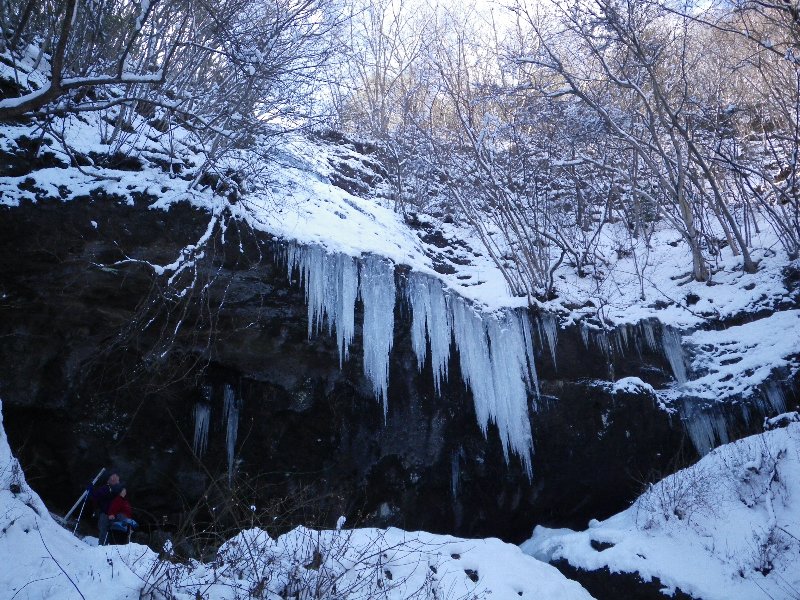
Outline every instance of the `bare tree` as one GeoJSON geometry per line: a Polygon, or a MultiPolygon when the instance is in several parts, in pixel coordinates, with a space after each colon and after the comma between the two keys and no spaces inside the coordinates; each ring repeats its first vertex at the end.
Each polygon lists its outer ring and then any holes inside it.
{"type": "Polygon", "coordinates": [[[22,63],[30,41],[39,41],[43,58],[49,62],[49,81],[39,89],[21,89],[20,97],[0,99],[0,121],[25,116],[44,118],[94,111],[114,111],[115,129],[108,139],[112,142],[123,128],[130,127],[134,114],[160,122],[162,130],[174,122],[197,135],[211,163],[233,148],[253,145],[252,140],[284,129],[287,124],[307,116],[317,72],[334,51],[333,32],[342,22],[336,3],[329,0],[279,0],[268,4],[252,0],[173,0],[48,0],[44,2],[9,2],[2,18],[9,53],[21,71],[30,67],[22,63]]]}
{"type": "MultiPolygon", "coordinates": [[[[719,60],[727,82],[736,82],[723,109],[728,134],[716,146],[716,159],[727,171],[732,193],[755,200],[755,208],[772,227],[790,258],[800,256],[800,189],[798,177],[798,149],[800,145],[800,22],[796,6],[786,2],[757,2],[742,0],[729,4],[713,5],[703,12],[681,16],[701,24],[714,36],[715,46],[723,49],[719,60]]],[[[753,219],[747,226],[757,229],[758,225],[753,219]]]]}

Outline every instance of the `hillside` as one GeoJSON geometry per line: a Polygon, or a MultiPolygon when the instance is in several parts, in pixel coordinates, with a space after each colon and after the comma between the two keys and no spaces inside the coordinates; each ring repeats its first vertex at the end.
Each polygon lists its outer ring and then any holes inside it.
{"type": "Polygon", "coordinates": [[[797,19],[784,5],[703,8],[689,14],[652,2],[542,3],[541,12],[512,1],[511,20],[476,26],[484,12],[402,6],[385,22],[387,6],[371,0],[351,14],[327,0],[168,2],[11,0],[0,13],[0,563],[0,598],[151,598],[632,598],[797,598],[800,429],[800,189],[798,173],[798,102],[792,102],[797,19]],[[89,513],[63,524],[60,519],[100,467],[123,474],[141,527],[129,545],[98,547],[89,513]],[[412,40],[406,65],[383,63],[397,78],[369,70],[372,38],[412,40]],[[769,43],[739,32],[741,22],[770,33],[769,43]]]}

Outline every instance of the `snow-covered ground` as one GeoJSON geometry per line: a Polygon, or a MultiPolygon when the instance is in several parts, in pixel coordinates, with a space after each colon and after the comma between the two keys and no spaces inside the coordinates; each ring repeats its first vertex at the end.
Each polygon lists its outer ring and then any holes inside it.
{"type": "Polygon", "coordinates": [[[248,529],[224,544],[213,561],[180,563],[163,558],[147,547],[136,544],[98,547],[94,538],[79,539],[55,522],[36,493],[27,485],[22,470],[10,450],[2,422],[2,406],[0,402],[0,600],[134,599],[167,598],[176,600],[258,598],[278,600],[285,597],[406,600],[411,599],[495,599],[588,600],[592,597],[578,584],[565,578],[553,567],[522,553],[519,548],[496,539],[464,539],[396,529],[347,529],[316,531],[300,527],[273,540],[261,529],[248,529]]]}
{"type": "Polygon", "coordinates": [[[543,560],[551,561],[564,559],[574,566],[586,570],[608,568],[612,572],[638,573],[645,581],[658,577],[668,594],[676,589],[705,600],[800,599],[800,417],[793,413],[785,416],[789,426],[749,437],[718,447],[698,463],[651,485],[629,509],[602,522],[591,521],[587,530],[580,532],[535,527],[532,538],[521,546],[524,551],[543,560]]]}
{"type": "Polygon", "coordinates": [[[667,595],[676,589],[706,600],[793,599],[800,594],[800,415],[787,414],[782,427],[717,448],[697,464],[651,485],[628,510],[602,522],[592,521],[584,532],[536,527],[532,538],[519,548],[494,539],[470,540],[395,529],[311,530],[300,527],[274,540],[259,528],[245,531],[224,544],[213,561],[182,564],[163,559],[150,549],[139,545],[96,547],[94,538],[78,539],[54,521],[35,492],[31,490],[9,448],[0,413],[0,565],[0,598],[39,599],[98,598],[118,599],[151,598],[280,598],[305,589],[351,599],[493,598],[588,599],[591,595],[544,562],[564,559],[577,568],[592,570],[608,567],[611,572],[637,573],[644,579],[659,578],[667,595]]]}

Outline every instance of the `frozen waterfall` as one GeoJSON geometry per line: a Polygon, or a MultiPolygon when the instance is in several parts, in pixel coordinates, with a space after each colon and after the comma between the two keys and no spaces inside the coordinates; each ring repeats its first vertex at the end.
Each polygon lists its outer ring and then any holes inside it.
{"type": "MultiPolygon", "coordinates": [[[[530,325],[525,312],[507,309],[491,315],[479,312],[460,296],[446,292],[439,280],[417,273],[410,273],[404,291],[412,312],[412,344],[420,371],[425,364],[429,346],[435,390],[439,394],[447,377],[452,342],[458,349],[463,377],[473,396],[478,423],[485,436],[490,422],[497,425],[507,460],[510,452],[517,455],[531,476],[533,447],[528,406],[529,394],[538,390],[530,325]]],[[[298,269],[308,302],[309,336],[320,332],[326,319],[328,332],[335,335],[339,344],[340,362],[346,359],[355,328],[354,319],[356,298],[361,297],[364,310],[363,335],[363,371],[372,384],[375,397],[382,402],[385,416],[387,411],[390,355],[394,337],[394,311],[397,293],[393,263],[374,256],[366,256],[360,261],[344,255],[328,253],[320,247],[291,244],[286,255],[289,278],[298,269]]],[[[556,330],[554,321],[544,324],[544,336],[554,351],[556,330]]]]}

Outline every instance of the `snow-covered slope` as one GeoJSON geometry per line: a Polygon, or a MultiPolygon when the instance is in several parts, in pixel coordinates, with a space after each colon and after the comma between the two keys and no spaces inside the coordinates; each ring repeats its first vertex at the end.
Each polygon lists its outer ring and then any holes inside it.
{"type": "MultiPolygon", "coordinates": [[[[194,181],[207,157],[201,143],[189,132],[174,123],[166,132],[156,120],[134,115],[131,130],[108,142],[115,113],[91,113],[63,118],[45,135],[38,125],[4,125],[0,131],[0,150],[10,153],[24,153],[17,140],[26,138],[28,151],[40,137],[44,145],[35,153],[53,154],[54,159],[32,172],[3,178],[0,184],[0,205],[15,206],[22,201],[48,197],[69,200],[99,188],[127,199],[145,191],[159,198],[152,208],[166,208],[178,201],[189,201],[216,211],[223,204],[257,228],[286,240],[319,245],[329,252],[339,252],[356,257],[374,253],[441,280],[446,287],[488,312],[501,308],[527,306],[529,299],[511,296],[500,271],[466,221],[419,213],[405,220],[388,197],[378,159],[359,153],[354,143],[342,138],[332,141],[300,134],[284,134],[258,143],[254,148],[229,154],[210,172],[247,171],[247,179],[234,203],[214,194],[207,183],[194,181]],[[370,185],[342,186],[343,170],[356,179],[360,174],[370,185]],[[446,260],[447,270],[435,267],[446,260]],[[85,166],[66,168],[77,161],[85,166]]],[[[624,223],[611,223],[604,229],[598,252],[603,269],[590,276],[580,278],[566,262],[554,272],[558,297],[540,305],[568,322],[587,317],[602,319],[602,326],[632,323],[657,316],[663,323],[682,328],[699,325],[709,318],[721,318],[747,311],[774,308],[785,296],[782,270],[789,262],[768,226],[752,231],[753,258],[759,262],[759,272],[752,276],[743,273],[738,260],[727,247],[714,258],[712,285],[690,281],[687,271],[691,261],[684,243],[667,228],[657,229],[650,240],[642,241],[640,257],[628,256],[621,250],[631,239],[624,223]]],[[[17,65],[17,71],[0,61],[0,77],[40,86],[46,84],[46,73],[32,69],[36,54],[35,49],[17,65]]]]}
{"type": "Polygon", "coordinates": [[[588,571],[608,567],[611,572],[639,573],[646,581],[657,576],[668,592],[676,589],[705,600],[754,600],[759,598],[786,599],[800,597],[800,421],[797,413],[786,414],[787,426],[743,439],[717,448],[698,463],[651,485],[629,509],[602,522],[592,521],[586,531],[577,532],[536,527],[532,538],[521,546],[524,551],[543,560],[553,561],[564,559],[574,566],[588,571]]]}
{"type": "Polygon", "coordinates": [[[394,529],[366,529],[315,531],[300,527],[273,540],[261,529],[249,529],[222,545],[214,562],[182,564],[163,559],[147,547],[136,545],[97,547],[75,537],[53,520],[35,492],[29,487],[17,460],[12,456],[2,424],[2,406],[0,402],[0,591],[0,599],[55,600],[76,598],[117,600],[149,598],[190,599],[260,598],[277,600],[296,593],[302,598],[393,599],[522,598],[548,600],[587,600],[592,597],[578,584],[565,578],[553,567],[523,554],[517,547],[496,539],[472,540],[394,529]]]}

